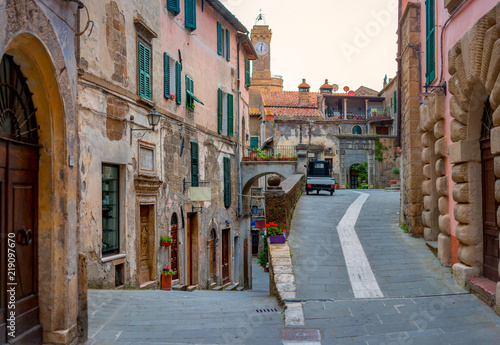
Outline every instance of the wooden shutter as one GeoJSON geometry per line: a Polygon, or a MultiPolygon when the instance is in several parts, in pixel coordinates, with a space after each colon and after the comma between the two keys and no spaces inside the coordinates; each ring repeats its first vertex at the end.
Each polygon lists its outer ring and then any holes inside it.
{"type": "Polygon", "coordinates": [[[182,93],[181,80],[181,64],[177,61],[175,67],[176,65],[176,100],[177,104],[181,104],[182,96],[181,91],[182,93]]]}
{"type": "Polygon", "coordinates": [[[191,94],[194,94],[194,82],[191,78],[186,75],[185,77],[186,97],[186,107],[193,109],[194,107],[194,101],[193,97],[187,92],[191,92],[191,94]]]}
{"type": "Polygon", "coordinates": [[[192,186],[194,187],[198,187],[199,185],[199,164],[198,153],[199,155],[198,147],[198,143],[194,142],[191,142],[191,168],[192,186]]]}
{"type": "Polygon", "coordinates": [[[168,99],[170,98],[171,91],[170,88],[170,58],[167,53],[164,53],[164,97],[168,99]]]}
{"type": "Polygon", "coordinates": [[[435,43],[435,0],[426,0],[426,81],[428,85],[434,81],[435,77],[435,62],[436,58],[435,51],[436,50],[435,43]]]}
{"type": "Polygon", "coordinates": [[[257,137],[251,137],[250,140],[250,149],[252,150],[256,150],[259,146],[259,138],[257,137]]]}
{"type": "Polygon", "coordinates": [[[231,206],[231,179],[230,162],[230,158],[224,157],[223,161],[224,169],[224,203],[225,207],[227,207],[231,206]]]}
{"type": "Polygon", "coordinates": [[[245,85],[249,87],[251,86],[250,68],[250,60],[246,59],[245,60],[245,85]]]}
{"type": "Polygon", "coordinates": [[[397,112],[397,91],[394,91],[394,114],[398,113],[397,112]]]}
{"type": "Polygon", "coordinates": [[[151,80],[150,67],[151,60],[150,62],[151,56],[150,49],[140,42],[138,44],[138,55],[139,77],[139,94],[140,96],[150,100],[151,98],[151,80]]]}
{"type": "Polygon", "coordinates": [[[222,134],[223,121],[223,93],[221,89],[218,89],[218,133],[221,134],[222,134]]]}
{"type": "Polygon", "coordinates": [[[227,61],[230,61],[230,34],[228,29],[226,29],[226,57],[227,61]]]}
{"type": "Polygon", "coordinates": [[[228,94],[227,101],[227,116],[228,114],[227,121],[227,128],[228,132],[227,135],[229,136],[233,136],[234,132],[234,124],[233,105],[233,96],[232,94],[228,94]]]}
{"type": "Polygon", "coordinates": [[[178,15],[180,12],[180,0],[167,0],[167,9],[175,15],[178,15]]]}
{"type": "Polygon", "coordinates": [[[222,27],[220,22],[217,22],[217,51],[218,55],[222,55],[222,27]]]}
{"type": "Polygon", "coordinates": [[[185,0],[185,26],[194,30],[196,29],[196,0],[185,0]]]}

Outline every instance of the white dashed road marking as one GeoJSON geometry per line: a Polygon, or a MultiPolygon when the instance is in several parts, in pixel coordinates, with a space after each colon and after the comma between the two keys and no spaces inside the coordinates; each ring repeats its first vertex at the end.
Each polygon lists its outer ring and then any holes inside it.
{"type": "Polygon", "coordinates": [[[384,297],[372,271],[371,267],[361,244],[357,235],[354,227],[358,218],[363,205],[368,198],[369,194],[358,192],[354,192],[360,195],[349,207],[341,220],[337,226],[337,229],[352,288],[355,298],[363,298],[384,297]]]}

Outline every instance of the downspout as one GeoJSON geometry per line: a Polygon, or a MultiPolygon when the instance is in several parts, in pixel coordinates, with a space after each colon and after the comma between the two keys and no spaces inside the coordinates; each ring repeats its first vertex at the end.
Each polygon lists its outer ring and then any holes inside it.
{"type": "Polygon", "coordinates": [[[241,184],[241,146],[240,142],[241,138],[241,126],[240,122],[241,114],[241,102],[240,79],[240,51],[241,41],[239,40],[237,44],[237,84],[238,106],[237,117],[238,129],[237,134],[238,132],[237,145],[237,173],[238,175],[237,184],[238,202],[237,217],[240,217],[242,213],[242,200],[241,193],[242,195],[241,184]]]}
{"type": "Polygon", "coordinates": [[[402,106],[401,98],[402,80],[401,65],[402,67],[401,58],[402,60],[401,53],[401,47],[402,31],[401,33],[402,27],[401,23],[402,7],[402,0],[399,0],[398,9],[398,53],[397,60],[398,70],[397,75],[398,79],[397,94],[397,107],[398,111],[397,116],[397,151],[401,154],[401,115],[402,111],[401,104],[402,106]]]}

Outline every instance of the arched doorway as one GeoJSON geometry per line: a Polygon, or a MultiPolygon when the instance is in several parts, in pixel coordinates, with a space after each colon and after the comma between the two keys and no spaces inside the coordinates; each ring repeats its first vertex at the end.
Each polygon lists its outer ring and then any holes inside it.
{"type": "Polygon", "coordinates": [[[179,279],[178,250],[178,221],[177,214],[173,213],[171,220],[170,237],[171,235],[172,241],[171,247],[170,268],[174,271],[173,280],[179,279]]]}
{"type": "Polygon", "coordinates": [[[481,151],[482,179],[482,194],[483,216],[483,276],[495,282],[499,282],[498,266],[499,268],[499,238],[500,230],[497,224],[496,214],[499,204],[495,198],[495,184],[496,178],[494,172],[494,156],[491,151],[491,144],[490,135],[493,124],[493,110],[490,105],[489,97],[484,105],[483,116],[481,122],[481,135],[480,139],[481,151]]]}
{"type": "Polygon", "coordinates": [[[217,282],[217,278],[216,276],[217,272],[216,255],[216,233],[215,229],[211,229],[210,233],[207,245],[208,245],[209,265],[209,279],[212,281],[209,283],[215,283],[217,282]]]}
{"type": "Polygon", "coordinates": [[[349,174],[349,188],[351,189],[355,189],[359,188],[359,182],[358,180],[360,173],[356,168],[360,165],[358,164],[354,164],[350,167],[349,174]]]}
{"type": "Polygon", "coordinates": [[[6,54],[2,58],[0,65],[0,211],[2,221],[0,225],[2,253],[0,271],[1,298],[0,307],[0,343],[12,343],[26,341],[33,344],[42,343],[42,329],[39,318],[38,287],[38,183],[39,153],[36,112],[26,78],[12,56],[6,54]],[[11,306],[6,303],[11,300],[15,300],[16,321],[14,322],[16,331],[23,330],[23,334],[11,333],[5,322],[10,316],[11,306]]]}

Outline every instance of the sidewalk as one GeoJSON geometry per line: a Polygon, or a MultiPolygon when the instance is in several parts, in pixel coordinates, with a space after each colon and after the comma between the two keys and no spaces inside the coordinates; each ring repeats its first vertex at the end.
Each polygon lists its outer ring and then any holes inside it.
{"type": "Polygon", "coordinates": [[[244,291],[195,291],[191,292],[148,290],[89,290],[89,339],[86,345],[131,344],[225,344],[266,345],[283,344],[280,339],[283,323],[281,310],[275,298],[269,296],[268,272],[266,274],[253,258],[254,290],[244,291]]]}

